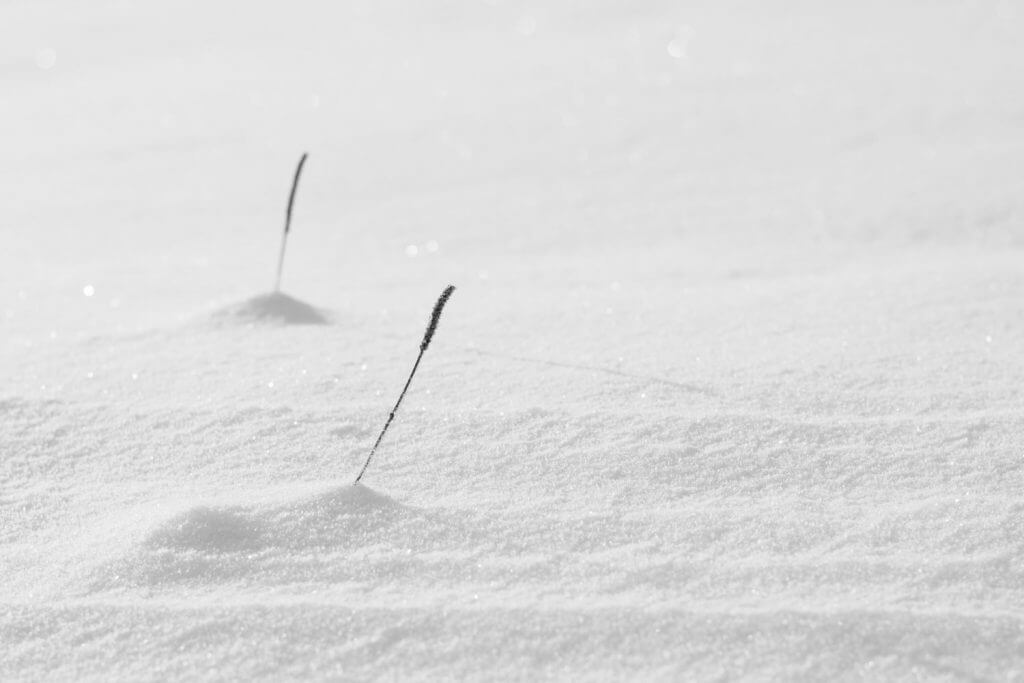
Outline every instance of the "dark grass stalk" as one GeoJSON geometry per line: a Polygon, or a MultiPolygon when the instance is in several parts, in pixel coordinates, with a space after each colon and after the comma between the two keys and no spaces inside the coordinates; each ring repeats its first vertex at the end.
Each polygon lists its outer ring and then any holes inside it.
{"type": "Polygon", "coordinates": [[[290,231],[290,227],[294,202],[299,181],[304,164],[309,154],[304,152],[301,157],[296,168],[287,205],[286,220],[282,237],[275,283],[275,292],[279,292],[281,283],[284,259],[288,235],[290,231]]]}
{"type": "Polygon", "coordinates": [[[406,393],[437,328],[442,311],[455,288],[449,284],[442,293],[435,304],[421,344],[418,356],[401,392],[370,452],[354,483],[359,483],[367,469],[373,456],[383,439],[386,432],[394,419],[398,409],[406,393]]]}

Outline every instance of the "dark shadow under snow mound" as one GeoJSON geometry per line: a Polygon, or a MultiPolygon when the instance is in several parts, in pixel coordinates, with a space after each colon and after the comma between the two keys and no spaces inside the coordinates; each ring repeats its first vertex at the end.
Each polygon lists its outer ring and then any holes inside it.
{"type": "Polygon", "coordinates": [[[325,325],[331,322],[327,312],[283,293],[274,292],[254,297],[240,303],[223,308],[215,312],[212,317],[217,321],[247,324],[288,325],[325,325]]]}

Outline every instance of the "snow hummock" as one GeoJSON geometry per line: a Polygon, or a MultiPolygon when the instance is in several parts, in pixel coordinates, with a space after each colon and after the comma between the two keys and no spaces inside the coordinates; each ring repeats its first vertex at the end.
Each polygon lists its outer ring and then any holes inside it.
{"type": "Polygon", "coordinates": [[[324,311],[282,292],[272,292],[247,299],[242,302],[221,308],[212,313],[212,319],[219,322],[249,324],[306,325],[324,325],[330,323],[329,315],[324,311]]]}
{"type": "Polygon", "coordinates": [[[376,532],[400,515],[404,507],[393,500],[362,485],[345,485],[314,494],[269,503],[242,505],[204,505],[192,506],[160,522],[147,532],[144,545],[151,549],[188,552],[193,551],[217,553],[264,550],[274,548],[319,548],[324,550],[364,543],[369,532],[376,532]]]}
{"type": "Polygon", "coordinates": [[[215,585],[265,581],[277,573],[279,580],[297,580],[296,569],[307,572],[311,578],[318,572],[328,571],[334,576],[348,568],[356,579],[361,565],[350,556],[364,547],[383,544],[408,544],[425,538],[413,539],[413,533],[424,533],[425,514],[364,486],[349,484],[310,492],[306,490],[248,502],[206,502],[183,505],[164,500],[151,510],[137,509],[132,512],[140,521],[132,527],[120,527],[118,532],[131,540],[120,558],[108,558],[88,572],[90,591],[124,588],[158,590],[184,583],[210,588],[215,585]],[[301,568],[293,562],[301,557],[301,568]]]}

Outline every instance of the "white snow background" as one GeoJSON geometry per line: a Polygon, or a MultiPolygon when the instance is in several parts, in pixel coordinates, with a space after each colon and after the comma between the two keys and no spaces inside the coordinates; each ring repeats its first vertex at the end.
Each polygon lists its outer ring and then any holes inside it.
{"type": "Polygon", "coordinates": [[[0,25],[0,680],[581,679],[698,680],[1024,680],[1024,8],[1014,1],[704,2],[581,0],[126,1],[2,0],[0,25]],[[458,286],[400,412],[360,487],[351,484],[409,371],[434,300],[448,282],[458,286]],[[289,182],[301,151],[310,151],[296,205],[283,289],[324,319],[301,325],[291,304],[268,305],[289,182]]]}

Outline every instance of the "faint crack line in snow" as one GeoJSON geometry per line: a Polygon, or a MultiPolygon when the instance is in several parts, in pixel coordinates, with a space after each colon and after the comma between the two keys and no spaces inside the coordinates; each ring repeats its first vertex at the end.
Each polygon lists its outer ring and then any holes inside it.
{"type": "Polygon", "coordinates": [[[523,362],[539,364],[570,369],[599,372],[610,375],[646,382],[660,384],[683,390],[692,393],[696,393],[711,397],[719,396],[717,392],[710,388],[667,379],[635,374],[599,366],[579,364],[491,352],[468,347],[464,350],[480,355],[502,358],[523,362]]]}

